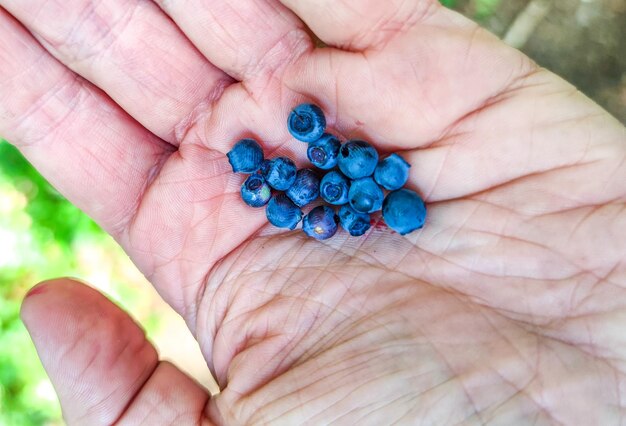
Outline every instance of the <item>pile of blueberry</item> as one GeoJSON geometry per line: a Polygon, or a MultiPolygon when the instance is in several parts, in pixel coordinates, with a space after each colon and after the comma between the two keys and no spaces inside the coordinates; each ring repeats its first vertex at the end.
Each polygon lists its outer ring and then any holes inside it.
{"type": "Polygon", "coordinates": [[[326,120],[321,108],[311,104],[304,104],[295,108],[289,116],[288,128],[293,137],[308,144],[307,156],[314,166],[327,172],[321,179],[315,171],[307,168],[298,170],[293,161],[285,157],[266,159],[259,144],[254,139],[244,139],[238,142],[227,155],[234,172],[251,174],[241,187],[241,196],[245,203],[254,208],[266,207],[266,214],[270,223],[281,228],[295,229],[299,222],[303,222],[303,230],[308,236],[321,240],[331,238],[338,231],[338,223],[353,236],[363,236],[370,227],[370,214],[382,210],[383,219],[390,228],[403,235],[422,227],[426,217],[426,209],[423,201],[417,193],[403,188],[408,179],[410,165],[400,155],[392,154],[379,163],[379,156],[375,148],[365,141],[351,140],[342,144],[336,136],[326,133],[326,120]],[[321,197],[328,204],[313,208],[304,218],[301,208],[321,197]],[[341,206],[337,213],[331,206],[341,206]],[[383,188],[390,192],[385,196],[383,188]],[[272,197],[272,188],[276,193],[272,197]]]}

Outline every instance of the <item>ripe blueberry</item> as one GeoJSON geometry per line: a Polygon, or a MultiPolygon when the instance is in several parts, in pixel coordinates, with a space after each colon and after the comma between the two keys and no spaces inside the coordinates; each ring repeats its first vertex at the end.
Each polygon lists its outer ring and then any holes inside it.
{"type": "Polygon", "coordinates": [[[371,177],[367,177],[352,181],[349,192],[349,201],[352,208],[356,211],[362,213],[372,213],[381,209],[384,197],[384,193],[371,177]]]}
{"type": "Polygon", "coordinates": [[[364,235],[370,228],[370,216],[367,214],[357,212],[350,205],[345,205],[340,208],[338,215],[342,227],[352,235],[356,237],[364,235]]]}
{"type": "Polygon", "coordinates": [[[297,172],[295,181],[291,187],[286,192],[286,194],[297,206],[302,207],[317,199],[319,195],[319,191],[320,181],[316,174],[311,169],[302,169],[297,172]]]}
{"type": "Polygon", "coordinates": [[[379,157],[375,148],[365,141],[357,140],[353,140],[347,142],[341,147],[338,160],[340,170],[350,179],[357,179],[370,176],[373,174],[378,162],[379,157]]]}
{"type": "Polygon", "coordinates": [[[333,168],[337,165],[339,151],[341,146],[339,139],[330,134],[324,134],[322,137],[315,141],[309,143],[307,154],[308,158],[315,167],[326,170],[333,168]]]}
{"type": "Polygon", "coordinates": [[[258,170],[263,161],[264,155],[261,147],[254,139],[243,139],[236,143],[227,156],[232,167],[234,173],[253,173],[258,170]]]}
{"type": "Polygon", "coordinates": [[[320,138],[323,134],[326,128],[326,120],[323,112],[318,106],[311,104],[301,104],[295,108],[290,114],[288,121],[288,129],[292,136],[296,139],[303,142],[312,142],[320,138]]]}
{"type": "Polygon", "coordinates": [[[302,219],[302,211],[284,194],[279,194],[272,198],[269,202],[266,209],[266,215],[270,223],[279,228],[287,228],[293,230],[302,219]]]}
{"type": "Polygon", "coordinates": [[[241,188],[241,196],[244,202],[250,206],[256,208],[261,207],[267,204],[271,197],[271,190],[261,175],[256,174],[248,177],[241,188]]]}
{"type": "Polygon", "coordinates": [[[323,199],[330,204],[337,205],[342,205],[348,203],[349,200],[348,195],[350,184],[349,180],[338,171],[332,171],[323,176],[320,186],[320,194],[323,199]]]}
{"type": "Polygon", "coordinates": [[[327,206],[318,206],[312,210],[309,214],[304,217],[303,222],[303,231],[309,236],[319,240],[325,240],[334,236],[337,231],[339,219],[333,210],[333,209],[327,206]]]}
{"type": "Polygon", "coordinates": [[[383,217],[387,225],[401,235],[405,235],[416,230],[421,228],[424,224],[427,212],[422,198],[416,192],[406,189],[402,189],[389,193],[383,203],[383,217]]]}
{"type": "Polygon", "coordinates": [[[397,154],[394,153],[379,163],[374,174],[375,181],[384,188],[391,191],[402,188],[408,180],[410,164],[397,154]]]}
{"type": "Polygon", "coordinates": [[[296,179],[297,168],[293,161],[285,157],[280,157],[269,160],[265,160],[260,167],[260,171],[270,186],[276,190],[283,191],[289,189],[296,179]]]}

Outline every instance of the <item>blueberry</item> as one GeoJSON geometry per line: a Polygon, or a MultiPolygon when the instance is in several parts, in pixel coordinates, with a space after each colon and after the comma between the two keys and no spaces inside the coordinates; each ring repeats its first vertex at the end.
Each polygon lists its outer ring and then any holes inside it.
{"type": "Polygon", "coordinates": [[[427,213],[425,205],[421,197],[413,191],[406,189],[400,189],[400,190],[389,193],[383,203],[383,218],[388,226],[400,234],[405,235],[423,227],[427,213]]]}
{"type": "Polygon", "coordinates": [[[381,209],[384,197],[384,194],[382,190],[370,176],[352,181],[349,193],[349,201],[352,208],[356,211],[362,213],[372,213],[381,209]]]}
{"type": "Polygon", "coordinates": [[[342,227],[353,236],[362,236],[371,228],[370,219],[370,215],[358,212],[348,205],[345,205],[340,208],[338,215],[342,227]]]}
{"type": "Polygon", "coordinates": [[[279,194],[271,199],[266,209],[266,215],[270,223],[279,228],[287,228],[293,230],[302,219],[302,211],[284,194],[279,194]]]}
{"type": "Polygon", "coordinates": [[[315,167],[326,170],[331,169],[337,165],[339,151],[341,147],[341,143],[338,138],[330,134],[325,134],[320,138],[313,142],[309,143],[307,154],[308,158],[315,167]]]}
{"type": "Polygon", "coordinates": [[[297,171],[295,183],[287,190],[286,194],[297,206],[302,207],[317,199],[319,195],[319,191],[320,181],[316,174],[311,169],[302,169],[297,171]]]}
{"type": "Polygon", "coordinates": [[[326,120],[323,112],[318,106],[311,104],[301,104],[295,108],[290,114],[288,121],[288,129],[292,136],[296,139],[303,142],[312,142],[320,138],[323,134],[326,128],[326,120]]]}
{"type": "Polygon", "coordinates": [[[335,171],[331,171],[324,176],[320,185],[320,196],[327,202],[334,205],[342,205],[349,202],[348,195],[350,184],[349,180],[339,172],[335,171]]]}
{"type": "Polygon", "coordinates": [[[375,181],[384,188],[391,191],[402,188],[408,180],[410,164],[397,154],[394,153],[379,163],[374,174],[375,181]]]}
{"type": "Polygon", "coordinates": [[[243,139],[236,143],[227,156],[232,167],[234,173],[253,173],[259,169],[264,157],[263,151],[258,142],[252,139],[243,139]]]}
{"type": "Polygon", "coordinates": [[[241,196],[244,202],[250,206],[256,208],[261,207],[267,204],[271,197],[271,190],[265,180],[261,175],[256,174],[248,177],[241,188],[241,196]]]}
{"type": "Polygon", "coordinates": [[[331,238],[337,232],[339,219],[333,210],[333,209],[327,206],[318,206],[312,210],[309,214],[304,217],[303,222],[303,231],[309,236],[319,240],[325,240],[331,238]]]}
{"type": "Polygon", "coordinates": [[[341,147],[338,160],[340,170],[350,179],[356,179],[371,176],[376,168],[379,157],[375,148],[365,141],[357,140],[353,140],[347,142],[341,147]]]}
{"type": "Polygon", "coordinates": [[[297,168],[293,161],[285,157],[279,157],[269,160],[265,160],[262,164],[260,168],[261,173],[271,187],[277,190],[282,191],[289,189],[296,179],[297,168]]]}

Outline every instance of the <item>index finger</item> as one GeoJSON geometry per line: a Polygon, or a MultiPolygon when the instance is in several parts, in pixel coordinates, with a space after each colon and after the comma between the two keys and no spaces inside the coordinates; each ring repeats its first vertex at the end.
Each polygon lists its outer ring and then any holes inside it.
{"type": "Polygon", "coordinates": [[[145,188],[173,149],[138,124],[97,88],[67,69],[45,51],[33,37],[10,15],[0,8],[0,118],[0,134],[16,145],[26,157],[58,190],[115,236],[119,236],[131,218],[145,188]]]}
{"type": "Polygon", "coordinates": [[[230,78],[207,61],[164,13],[153,3],[140,0],[123,1],[117,0],[70,0],[59,2],[40,0],[0,0],[0,4],[24,25],[52,55],[68,67],[103,90],[122,108],[154,134],[174,145],[179,145],[190,128],[210,113],[214,103],[231,82],[230,78]]]}

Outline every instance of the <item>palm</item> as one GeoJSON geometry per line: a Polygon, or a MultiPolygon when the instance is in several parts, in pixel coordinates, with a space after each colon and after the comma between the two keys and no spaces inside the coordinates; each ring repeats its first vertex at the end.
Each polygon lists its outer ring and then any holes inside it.
{"type": "MultiPolygon", "coordinates": [[[[240,58],[211,56],[204,45],[197,46],[215,63],[245,83],[233,84],[189,53],[185,71],[210,71],[211,90],[173,126],[159,128],[153,116],[138,117],[147,128],[179,149],[157,144],[126,115],[118,113],[119,127],[134,136],[139,165],[123,160],[122,171],[138,170],[138,185],[107,167],[109,187],[95,190],[97,201],[83,194],[86,188],[58,180],[60,186],[111,231],[168,302],[184,315],[224,390],[213,402],[211,416],[238,422],[282,418],[285,422],[308,419],[315,423],[364,417],[372,423],[421,417],[433,422],[508,421],[530,414],[544,420],[598,419],[584,404],[572,409],[550,394],[556,385],[567,397],[584,397],[589,407],[619,403],[619,386],[623,386],[618,315],[611,315],[626,299],[617,283],[623,282],[623,243],[610,234],[617,233],[624,192],[622,162],[625,154],[620,127],[558,78],[536,69],[528,60],[452,14],[434,7],[418,6],[405,22],[386,22],[396,30],[345,40],[322,23],[309,22],[314,31],[357,54],[331,48],[309,51],[309,41],[297,33],[279,38],[267,53],[242,67],[240,58]],[[300,232],[275,233],[267,226],[263,211],[252,211],[239,200],[240,177],[231,174],[224,154],[239,137],[252,135],[263,141],[267,152],[277,152],[304,161],[304,146],[290,139],[283,123],[290,107],[310,96],[325,108],[333,129],[344,137],[363,137],[375,143],[381,151],[402,151],[413,165],[410,184],[426,196],[430,218],[424,230],[404,239],[379,226],[361,240],[341,235],[323,244],[305,239],[300,232]],[[589,135],[592,124],[605,129],[603,134],[589,135]],[[606,244],[614,244],[613,257],[604,255],[606,244]]],[[[163,81],[176,81],[180,74],[165,67],[163,81]]],[[[130,112],[151,106],[125,106],[130,112]]]]}

